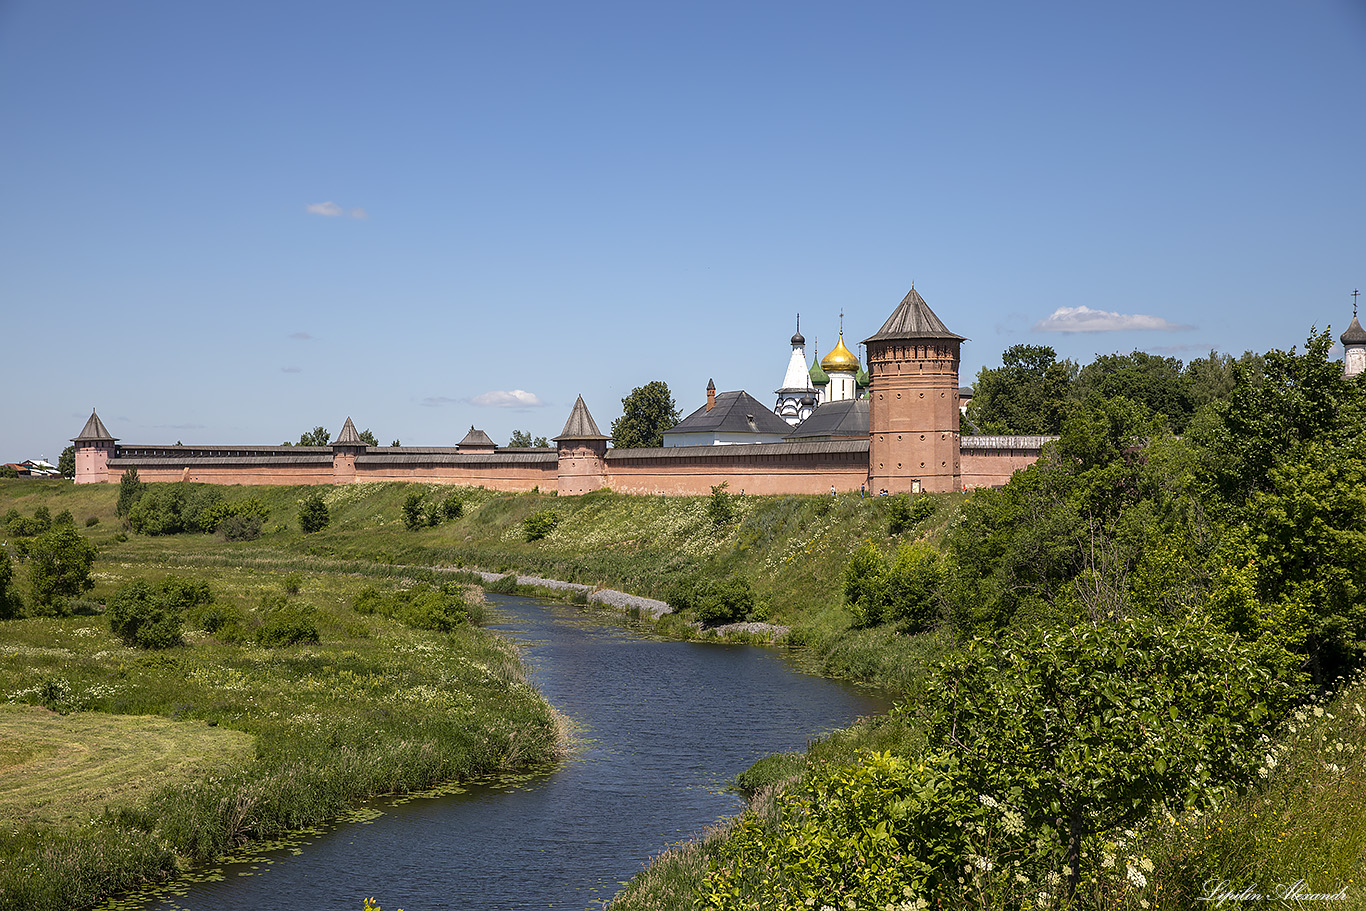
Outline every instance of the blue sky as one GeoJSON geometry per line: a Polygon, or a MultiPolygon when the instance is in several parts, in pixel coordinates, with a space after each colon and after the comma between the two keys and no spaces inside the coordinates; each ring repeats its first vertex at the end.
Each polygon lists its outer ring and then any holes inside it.
{"type": "Polygon", "coordinates": [[[7,0],[0,4],[0,288],[8,393],[0,406],[0,460],[57,455],[94,408],[123,442],[279,443],[321,423],[335,434],[348,414],[386,443],[453,445],[474,424],[504,444],[514,428],[554,437],[580,393],[605,433],[632,387],[664,379],[684,415],[704,402],[707,380],[769,400],[783,379],[796,312],[811,355],[833,348],[843,309],[849,346],[875,332],[913,284],[951,329],[964,336],[963,383],[1014,343],[1047,344],[1077,361],[1136,348],[1183,358],[1301,344],[1312,326],[1346,328],[1355,287],[1366,285],[1366,12],[1361,0],[1003,3],[218,3],[7,0]]]}

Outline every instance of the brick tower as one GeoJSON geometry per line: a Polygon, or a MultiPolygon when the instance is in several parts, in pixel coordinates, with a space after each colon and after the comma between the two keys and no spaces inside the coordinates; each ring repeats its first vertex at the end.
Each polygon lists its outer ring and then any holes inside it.
{"type": "Polygon", "coordinates": [[[865,340],[871,380],[870,425],[870,480],[873,492],[942,492],[961,488],[959,438],[958,376],[962,336],[952,333],[912,288],[878,333],[865,340]]]}
{"type": "Polygon", "coordinates": [[[558,474],[557,491],[559,495],[578,495],[607,486],[607,471],[605,459],[609,437],[600,433],[580,394],[561,434],[555,438],[558,451],[558,474]]]}
{"type": "Polygon", "coordinates": [[[333,484],[351,484],[356,478],[356,459],[366,451],[367,445],[360,437],[354,426],[352,419],[348,416],[336,440],[329,444],[333,452],[333,484]]]}
{"type": "Polygon", "coordinates": [[[71,439],[75,445],[76,467],[74,478],[76,484],[101,483],[108,481],[107,464],[116,451],[117,438],[112,437],[92,408],[92,413],[78,437],[71,439]]]}

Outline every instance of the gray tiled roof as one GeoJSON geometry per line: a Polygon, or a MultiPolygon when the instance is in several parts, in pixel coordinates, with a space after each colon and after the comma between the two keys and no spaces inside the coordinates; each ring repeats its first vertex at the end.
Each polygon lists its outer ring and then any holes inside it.
{"type": "Polygon", "coordinates": [[[869,402],[866,398],[821,404],[807,419],[787,434],[786,439],[795,440],[806,438],[867,438],[869,431],[869,402]]]}
{"type": "Polygon", "coordinates": [[[949,331],[943,322],[937,317],[913,287],[877,333],[864,340],[864,344],[873,341],[921,338],[966,340],[965,338],[949,331]]]}
{"type": "Polygon", "coordinates": [[[71,442],[117,441],[105,427],[96,412],[92,408],[92,413],[81,432],[71,442]]]}
{"type": "Polygon", "coordinates": [[[792,427],[767,407],[742,390],[715,394],[715,406],[709,412],[704,404],[680,422],[664,432],[669,434],[693,432],[788,434],[792,427]]]}
{"type": "Polygon", "coordinates": [[[553,439],[558,440],[606,440],[610,438],[601,433],[586,406],[581,395],[579,395],[561,434],[553,439]]]}

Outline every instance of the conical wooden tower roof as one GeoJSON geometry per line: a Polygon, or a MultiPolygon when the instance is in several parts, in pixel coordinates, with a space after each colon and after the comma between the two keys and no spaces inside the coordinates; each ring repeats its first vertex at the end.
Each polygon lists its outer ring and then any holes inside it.
{"type": "Polygon", "coordinates": [[[113,442],[117,441],[103,424],[96,412],[92,408],[92,413],[78,436],[72,439],[72,442],[113,442]]]}
{"type": "Polygon", "coordinates": [[[557,441],[564,440],[606,440],[610,438],[601,433],[586,406],[580,394],[561,434],[553,439],[557,441]]]}
{"type": "Polygon", "coordinates": [[[965,338],[950,331],[940,319],[936,316],[916,290],[912,288],[878,333],[864,340],[864,344],[874,341],[925,338],[966,340],[965,338]]]}
{"type": "Polygon", "coordinates": [[[348,416],[341,431],[331,445],[345,444],[354,445],[366,445],[364,441],[360,437],[352,421],[351,417],[348,416]]]}

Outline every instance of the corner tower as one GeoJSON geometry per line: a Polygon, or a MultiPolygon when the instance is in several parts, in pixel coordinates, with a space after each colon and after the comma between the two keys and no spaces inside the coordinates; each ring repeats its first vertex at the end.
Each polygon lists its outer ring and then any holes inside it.
{"type": "Polygon", "coordinates": [[[939,492],[959,489],[961,482],[959,438],[958,381],[961,343],[967,339],[949,331],[913,287],[877,333],[865,340],[871,383],[869,415],[870,439],[870,479],[873,491],[904,492],[939,492]]]}
{"type": "Polygon", "coordinates": [[[74,481],[78,484],[108,482],[107,462],[115,455],[117,439],[106,429],[94,409],[78,437],[71,439],[75,446],[76,467],[74,481]]]}

